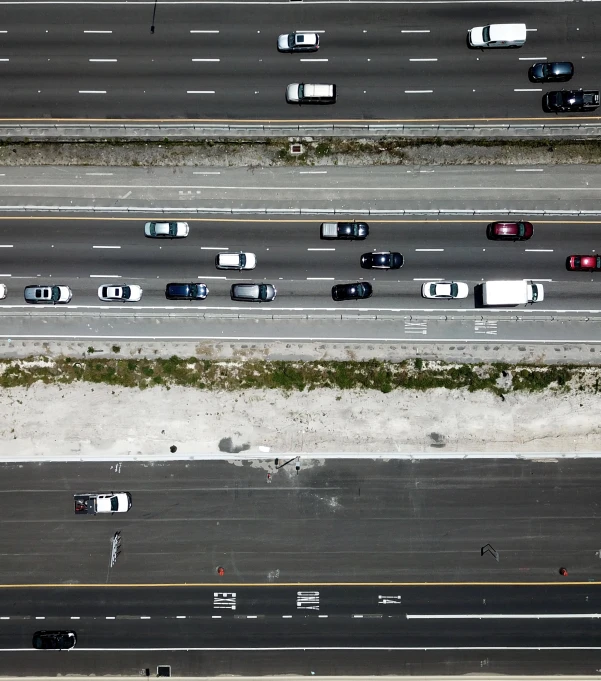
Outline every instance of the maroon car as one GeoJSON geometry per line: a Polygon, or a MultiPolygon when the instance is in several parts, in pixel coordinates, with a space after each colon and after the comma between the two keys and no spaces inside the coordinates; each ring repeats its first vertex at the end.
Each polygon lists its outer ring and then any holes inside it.
{"type": "Polygon", "coordinates": [[[601,256],[595,255],[572,255],[567,258],[567,269],[574,271],[601,271],[601,256]]]}
{"type": "Polygon", "coordinates": [[[487,237],[492,240],[500,240],[521,241],[530,239],[533,234],[533,225],[529,222],[519,221],[521,222],[496,222],[490,223],[487,227],[487,237]]]}

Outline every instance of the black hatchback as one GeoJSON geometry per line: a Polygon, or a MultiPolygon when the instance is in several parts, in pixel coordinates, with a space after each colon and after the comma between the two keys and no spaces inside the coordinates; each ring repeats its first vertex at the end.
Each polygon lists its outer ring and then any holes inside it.
{"type": "Polygon", "coordinates": [[[532,82],[565,82],[570,80],[574,74],[574,65],[570,62],[542,62],[533,64],[529,70],[529,80],[532,82]]]}
{"type": "Polygon", "coordinates": [[[33,635],[32,644],[35,649],[51,649],[58,650],[71,649],[76,645],[77,637],[75,631],[63,630],[55,631],[38,631],[33,635]]]}
{"type": "Polygon", "coordinates": [[[208,296],[209,291],[205,283],[170,283],[166,285],[165,295],[168,300],[203,300],[208,296]]]}

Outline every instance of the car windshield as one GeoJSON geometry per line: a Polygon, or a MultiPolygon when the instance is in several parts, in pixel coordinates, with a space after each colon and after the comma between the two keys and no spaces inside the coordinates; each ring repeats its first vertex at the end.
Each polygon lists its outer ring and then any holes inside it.
{"type": "Polygon", "coordinates": [[[290,47],[294,47],[295,43],[295,35],[296,34],[292,33],[288,35],[288,46],[290,47]]]}
{"type": "Polygon", "coordinates": [[[246,266],[246,258],[245,254],[241,254],[239,257],[239,266],[243,268],[246,266]]]}
{"type": "Polygon", "coordinates": [[[520,236],[524,236],[526,231],[525,224],[523,223],[518,223],[518,235],[520,236]]]}
{"type": "Polygon", "coordinates": [[[300,84],[298,90],[298,96],[301,100],[304,96],[304,84],[300,84]]]}
{"type": "Polygon", "coordinates": [[[533,284],[532,287],[532,298],[533,302],[537,301],[538,299],[538,290],[537,286],[533,284]]]}
{"type": "Polygon", "coordinates": [[[53,286],[51,290],[51,300],[54,301],[58,301],[60,298],[60,288],[57,286],[53,286]]]}
{"type": "Polygon", "coordinates": [[[545,78],[546,77],[548,76],[550,72],[549,65],[545,63],[541,65],[541,68],[542,74],[545,78]]]}
{"type": "Polygon", "coordinates": [[[485,26],[483,30],[483,41],[486,42],[490,42],[490,28],[489,26],[485,26]]]}
{"type": "Polygon", "coordinates": [[[119,506],[118,502],[118,498],[116,496],[112,496],[114,497],[111,497],[111,501],[110,506],[111,504],[111,511],[118,511],[118,506],[119,506]]]}
{"type": "Polygon", "coordinates": [[[191,298],[192,297],[197,297],[199,293],[199,286],[196,284],[192,284],[189,289],[191,298]]]}
{"type": "Polygon", "coordinates": [[[452,283],[450,287],[450,295],[453,297],[457,297],[458,291],[458,287],[456,283],[452,283]]]}
{"type": "MultiPolygon", "coordinates": [[[[131,294],[131,290],[129,286],[124,286],[122,289],[122,297],[127,299],[130,298],[131,294]]],[[[118,293],[118,288],[117,290],[117,295],[118,293]]]]}
{"type": "Polygon", "coordinates": [[[258,294],[259,299],[263,300],[267,300],[267,286],[264,284],[260,284],[259,287],[259,296],[258,294]]]}

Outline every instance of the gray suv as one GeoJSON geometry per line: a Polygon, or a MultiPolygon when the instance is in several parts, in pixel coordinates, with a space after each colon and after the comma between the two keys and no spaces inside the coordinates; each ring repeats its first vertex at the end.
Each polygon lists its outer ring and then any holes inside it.
{"type": "Polygon", "coordinates": [[[42,303],[51,304],[64,304],[69,303],[72,297],[71,289],[67,286],[55,285],[31,285],[24,288],[24,297],[26,302],[34,304],[42,303]]]}
{"type": "Polygon", "coordinates": [[[276,297],[277,292],[274,286],[270,284],[241,283],[243,284],[235,284],[231,286],[231,299],[236,301],[249,302],[266,302],[273,301],[276,297]]]}

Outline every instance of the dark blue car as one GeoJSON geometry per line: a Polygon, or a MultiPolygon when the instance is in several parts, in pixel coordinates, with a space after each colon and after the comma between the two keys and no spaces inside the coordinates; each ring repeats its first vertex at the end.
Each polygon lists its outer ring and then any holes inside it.
{"type": "Polygon", "coordinates": [[[209,291],[205,283],[169,283],[166,287],[165,294],[167,299],[172,300],[204,300],[207,296],[209,291]]]}

